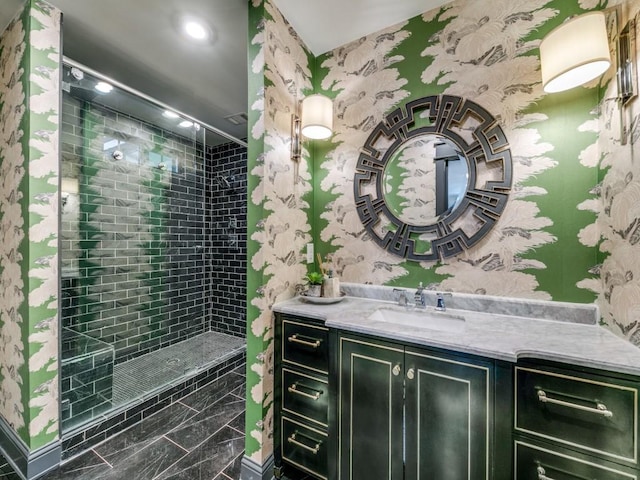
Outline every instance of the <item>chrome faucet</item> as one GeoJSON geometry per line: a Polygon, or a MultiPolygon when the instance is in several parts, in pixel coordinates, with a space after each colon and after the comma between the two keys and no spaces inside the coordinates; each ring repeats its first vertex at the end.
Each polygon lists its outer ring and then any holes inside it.
{"type": "Polygon", "coordinates": [[[425,309],[426,307],[427,301],[425,291],[425,289],[422,282],[421,283],[420,281],[419,286],[414,295],[414,299],[416,307],[425,309]]]}
{"type": "Polygon", "coordinates": [[[403,306],[408,309],[409,305],[409,300],[408,293],[403,289],[394,288],[393,291],[395,292],[399,292],[398,303],[399,306],[403,306]]]}
{"type": "Polygon", "coordinates": [[[452,294],[447,292],[448,293],[438,292],[436,295],[436,305],[435,310],[440,311],[446,311],[445,296],[448,297],[452,297],[452,294]]]}

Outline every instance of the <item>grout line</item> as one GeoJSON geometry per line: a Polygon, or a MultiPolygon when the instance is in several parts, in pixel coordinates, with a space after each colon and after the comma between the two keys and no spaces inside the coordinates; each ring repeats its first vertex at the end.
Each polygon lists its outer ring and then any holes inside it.
{"type": "Polygon", "coordinates": [[[184,406],[185,407],[190,409],[197,413],[200,413],[200,411],[190,406],[185,404],[181,401],[183,399],[174,402],[184,406]]]}
{"type": "Polygon", "coordinates": [[[246,400],[246,397],[245,396],[241,396],[235,393],[231,392],[232,393],[228,394],[236,397],[241,400],[246,400]]]}
{"type": "Polygon", "coordinates": [[[243,435],[244,436],[246,432],[238,430],[238,429],[233,427],[228,424],[226,426],[235,431],[243,435]]]}
{"type": "Polygon", "coordinates": [[[94,449],[92,447],[91,451],[97,456],[106,464],[111,468],[113,468],[113,465],[111,464],[94,449]]]}
{"type": "MultiPolygon", "coordinates": [[[[226,464],[223,468],[214,478],[214,480],[219,477],[217,476],[219,475],[223,475],[223,476],[232,480],[230,476],[224,473],[224,471],[232,465],[234,464],[238,457],[234,457],[227,465],[226,464]]],[[[242,456],[243,454],[239,455],[242,456]]]]}
{"type": "Polygon", "coordinates": [[[190,453],[189,450],[188,450],[177,443],[169,438],[165,435],[162,436],[162,437],[178,447],[187,453],[187,454],[190,453]]]}

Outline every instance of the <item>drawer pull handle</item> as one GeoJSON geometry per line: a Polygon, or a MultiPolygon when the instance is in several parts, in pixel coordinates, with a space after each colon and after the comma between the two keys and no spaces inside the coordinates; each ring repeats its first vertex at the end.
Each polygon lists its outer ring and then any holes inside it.
{"type": "Polygon", "coordinates": [[[315,393],[312,394],[297,389],[298,384],[296,382],[288,387],[288,391],[304,397],[309,398],[315,401],[319,399],[323,392],[311,389],[309,389],[315,393]]]}
{"type": "Polygon", "coordinates": [[[297,343],[306,346],[313,348],[317,348],[321,345],[321,340],[316,339],[313,341],[301,340],[303,339],[298,338],[298,334],[295,334],[289,337],[288,336],[288,341],[293,343],[297,343]]]}
{"type": "Polygon", "coordinates": [[[395,376],[398,376],[400,374],[401,368],[399,364],[398,364],[394,366],[392,370],[392,374],[395,376]]]}
{"type": "Polygon", "coordinates": [[[614,413],[607,409],[606,405],[600,402],[595,402],[597,407],[589,407],[548,397],[544,390],[538,390],[537,393],[539,401],[543,403],[548,403],[567,407],[596,414],[601,415],[606,418],[612,418],[614,413]]]}
{"type": "Polygon", "coordinates": [[[537,469],[537,474],[538,480],[554,480],[550,477],[546,476],[546,472],[544,468],[540,466],[538,466],[537,469]]]}
{"type": "Polygon", "coordinates": [[[315,455],[319,453],[320,446],[322,442],[317,442],[315,446],[311,447],[297,440],[296,437],[297,432],[295,432],[288,437],[288,442],[299,447],[311,452],[315,455]]]}

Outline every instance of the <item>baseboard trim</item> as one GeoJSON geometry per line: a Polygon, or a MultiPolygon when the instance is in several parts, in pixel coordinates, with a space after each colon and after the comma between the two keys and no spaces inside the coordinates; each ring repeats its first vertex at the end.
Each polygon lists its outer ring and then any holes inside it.
{"type": "Polygon", "coordinates": [[[0,417],[0,451],[14,470],[18,476],[24,480],[29,480],[34,479],[48,471],[56,467],[60,464],[62,451],[60,439],[52,442],[36,450],[31,451],[24,442],[8,424],[4,418],[0,417]]]}
{"type": "Polygon", "coordinates": [[[241,462],[241,467],[240,480],[273,480],[274,456],[270,455],[262,466],[245,455],[241,462]]]}

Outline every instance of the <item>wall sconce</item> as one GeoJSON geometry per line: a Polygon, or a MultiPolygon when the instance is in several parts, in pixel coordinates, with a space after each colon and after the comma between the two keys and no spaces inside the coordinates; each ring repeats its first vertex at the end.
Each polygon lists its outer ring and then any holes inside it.
{"type": "Polygon", "coordinates": [[[609,67],[611,63],[605,16],[604,12],[598,11],[570,18],[561,25],[552,30],[542,41],[540,45],[540,53],[543,88],[545,92],[550,93],[560,92],[576,87],[596,78],[604,73],[609,67]]]}
{"type": "Polygon", "coordinates": [[[295,161],[299,161],[301,154],[301,136],[303,135],[308,138],[313,139],[325,139],[330,137],[332,133],[333,121],[333,103],[331,99],[321,94],[314,94],[304,98],[299,105],[299,109],[300,113],[297,112],[292,115],[292,127],[291,158],[295,161]]]}

